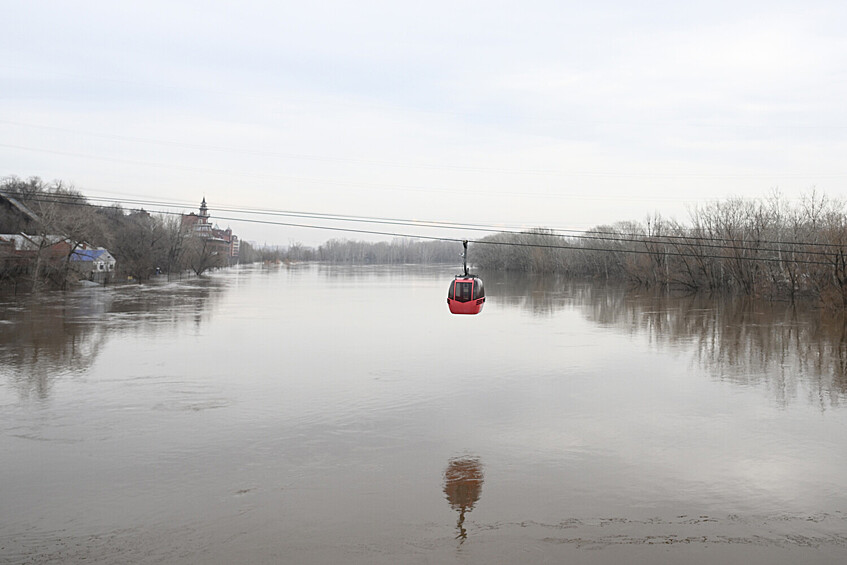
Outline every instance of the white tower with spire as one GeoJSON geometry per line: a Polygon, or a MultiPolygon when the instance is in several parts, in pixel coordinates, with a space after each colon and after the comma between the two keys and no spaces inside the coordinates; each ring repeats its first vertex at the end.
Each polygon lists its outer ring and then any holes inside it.
{"type": "Polygon", "coordinates": [[[205,197],[202,200],[199,210],[199,214],[197,223],[195,229],[202,237],[212,237],[212,225],[209,219],[210,217],[205,197]]]}

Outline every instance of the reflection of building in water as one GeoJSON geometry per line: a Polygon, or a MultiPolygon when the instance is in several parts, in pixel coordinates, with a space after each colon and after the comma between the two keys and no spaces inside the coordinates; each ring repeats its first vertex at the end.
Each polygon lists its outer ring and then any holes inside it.
{"type": "Polygon", "coordinates": [[[459,519],[457,523],[458,533],[456,538],[463,542],[467,537],[467,533],[464,527],[465,514],[473,509],[481,494],[483,479],[482,465],[478,457],[465,456],[451,459],[444,474],[444,492],[452,509],[459,511],[459,519]]]}

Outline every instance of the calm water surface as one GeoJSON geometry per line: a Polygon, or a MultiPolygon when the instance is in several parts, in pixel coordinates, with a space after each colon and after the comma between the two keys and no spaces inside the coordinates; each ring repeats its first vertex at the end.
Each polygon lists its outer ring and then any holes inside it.
{"type": "Polygon", "coordinates": [[[269,270],[255,267],[219,272],[205,279],[0,299],[0,562],[19,563],[674,563],[839,563],[847,559],[847,337],[844,324],[784,305],[663,297],[549,278],[486,276],[488,301],[480,317],[450,316],[444,296],[453,271],[435,268],[299,266],[269,270]]]}

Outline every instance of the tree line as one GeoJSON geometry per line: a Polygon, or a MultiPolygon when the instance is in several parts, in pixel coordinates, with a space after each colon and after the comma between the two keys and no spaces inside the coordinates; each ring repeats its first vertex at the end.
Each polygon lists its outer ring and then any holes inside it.
{"type": "MultiPolygon", "coordinates": [[[[127,210],[119,205],[101,206],[91,204],[79,190],[61,181],[47,183],[36,177],[23,180],[14,176],[0,180],[0,188],[5,206],[0,206],[0,234],[26,234],[34,249],[27,253],[26,260],[15,260],[10,251],[0,249],[0,283],[5,286],[27,284],[34,290],[41,288],[64,288],[80,276],[71,266],[71,255],[84,246],[106,248],[117,260],[115,279],[145,281],[155,274],[176,275],[186,272],[197,274],[228,265],[229,259],[206,238],[197,237],[190,226],[183,224],[181,215],[152,214],[142,210],[127,210]]],[[[260,250],[246,242],[241,242],[239,262],[252,262],[261,258],[260,250]]]]}
{"type": "Polygon", "coordinates": [[[335,263],[379,264],[461,264],[461,247],[454,241],[428,240],[420,240],[405,238],[395,238],[390,241],[370,242],[340,239],[331,239],[312,251],[312,259],[335,263]]]}
{"type": "Polygon", "coordinates": [[[847,308],[847,219],[844,202],[813,191],[793,204],[776,193],[763,200],[732,198],[696,207],[691,210],[689,222],[685,223],[655,215],[642,222],[630,221],[596,227],[580,235],[562,236],[544,228],[518,233],[501,233],[483,238],[473,249],[473,260],[478,268],[535,272],[555,272],[575,276],[626,281],[646,287],[678,288],[693,291],[722,292],[776,299],[812,298],[827,306],[842,309],[847,308]]]}
{"type": "MultiPolygon", "coordinates": [[[[551,273],[633,283],[641,286],[715,292],[789,300],[808,297],[832,308],[847,309],[847,215],[844,202],[813,191],[792,203],[776,193],[759,200],[732,198],[694,207],[685,223],[655,215],[642,221],[626,221],[598,226],[579,234],[563,235],[546,228],[489,235],[471,243],[469,261],[475,269],[551,273]]],[[[38,285],[64,286],[71,277],[68,261],[50,261],[47,236],[61,234],[71,248],[85,244],[104,247],[118,259],[118,276],[147,281],[155,272],[172,275],[190,271],[196,274],[225,265],[224,258],[210,251],[208,241],[193,236],[178,215],[153,214],[140,210],[127,210],[118,205],[92,206],[77,189],[60,181],[47,184],[36,177],[26,180],[10,177],[0,181],[0,190],[32,211],[38,222],[9,207],[0,207],[0,233],[27,233],[44,237],[35,261],[27,265],[0,261],[0,282],[27,279],[38,285]]],[[[457,241],[396,238],[391,241],[368,242],[334,238],[314,248],[294,242],[285,247],[254,246],[242,240],[238,262],[316,261],[364,264],[461,264],[461,248],[457,241]]]]}

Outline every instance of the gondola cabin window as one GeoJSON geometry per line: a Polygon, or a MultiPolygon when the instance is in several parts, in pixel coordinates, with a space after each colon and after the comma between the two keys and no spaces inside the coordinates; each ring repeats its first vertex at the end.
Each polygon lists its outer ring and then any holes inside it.
{"type": "Polygon", "coordinates": [[[483,283],[481,278],[475,278],[474,281],[473,295],[473,299],[478,299],[484,297],[483,283]]]}
{"type": "Polygon", "coordinates": [[[472,294],[473,282],[456,282],[456,300],[460,302],[467,302],[472,300],[472,294]]]}

